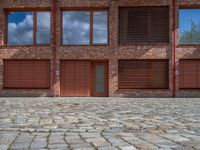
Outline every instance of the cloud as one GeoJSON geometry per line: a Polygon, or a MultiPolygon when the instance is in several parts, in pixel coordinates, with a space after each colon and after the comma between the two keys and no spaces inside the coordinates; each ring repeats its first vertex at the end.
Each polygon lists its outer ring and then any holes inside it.
{"type": "Polygon", "coordinates": [[[63,12],[63,43],[66,44],[89,44],[90,26],[90,17],[88,12],[84,11],[85,12],[81,12],[75,11],[77,12],[69,11],[65,11],[67,12],[63,12]]]}
{"type": "Polygon", "coordinates": [[[8,24],[8,43],[11,44],[32,44],[33,42],[33,15],[31,14],[27,14],[23,21],[22,21],[18,23],[13,22],[9,23],[8,24]]]}
{"type": "MultiPolygon", "coordinates": [[[[76,45],[85,44],[89,44],[90,42],[90,16],[89,12],[85,11],[65,11],[67,12],[63,12],[63,43],[66,44],[78,44],[76,45]]],[[[95,23],[93,27],[94,27],[94,33],[93,31],[94,38],[93,38],[95,43],[107,43],[107,12],[96,12],[94,16],[94,21],[95,23]]]]}
{"type": "Polygon", "coordinates": [[[50,43],[50,13],[48,12],[38,12],[37,15],[37,43],[50,43]]]}
{"type": "MultiPolygon", "coordinates": [[[[33,14],[29,13],[27,13],[22,21],[17,23],[17,21],[11,21],[13,22],[8,23],[8,43],[11,44],[18,44],[29,45],[33,44],[33,14]]],[[[39,12],[37,16],[37,43],[49,43],[50,39],[50,13],[48,12],[39,12]]],[[[17,20],[18,15],[23,15],[18,13],[16,16],[13,12],[12,16],[14,18],[15,16],[15,20],[17,20]]],[[[24,11],[23,13],[25,13],[24,11]]]]}
{"type": "Polygon", "coordinates": [[[108,31],[107,27],[108,29],[107,17],[107,13],[106,11],[104,12],[94,12],[94,16],[93,20],[94,18],[93,31],[93,42],[97,44],[104,44],[108,42],[108,31]]]}
{"type": "Polygon", "coordinates": [[[38,12],[37,15],[37,30],[40,31],[50,31],[50,13],[48,12],[38,12]]]}

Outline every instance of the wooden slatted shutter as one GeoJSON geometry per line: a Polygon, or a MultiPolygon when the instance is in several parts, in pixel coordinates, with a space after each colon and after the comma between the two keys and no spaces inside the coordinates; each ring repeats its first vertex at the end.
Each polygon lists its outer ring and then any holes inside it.
{"type": "Polygon", "coordinates": [[[155,43],[153,42],[168,43],[169,41],[169,11],[168,7],[122,7],[121,9],[120,7],[119,26],[119,44],[124,45],[136,43],[146,42],[155,43]]]}
{"type": "Polygon", "coordinates": [[[88,61],[76,61],[64,60],[62,61],[61,62],[61,96],[89,96],[90,92],[90,87],[89,89],[90,81],[89,83],[90,77],[90,62],[88,61]]]}
{"type": "Polygon", "coordinates": [[[34,69],[33,67],[34,73],[34,87],[37,88],[49,88],[50,86],[50,61],[44,60],[36,60],[38,61],[34,61],[34,69]]]}
{"type": "Polygon", "coordinates": [[[182,89],[188,89],[193,88],[195,89],[200,88],[200,60],[180,60],[180,78],[179,83],[180,81],[179,87],[182,89]]]}
{"type": "Polygon", "coordinates": [[[33,63],[35,63],[31,60],[21,60],[21,69],[20,67],[21,71],[21,86],[19,87],[24,88],[34,88],[34,72],[33,68],[34,70],[33,63]]]}
{"type": "Polygon", "coordinates": [[[119,89],[130,89],[157,88],[168,88],[168,60],[120,60],[119,63],[119,89]]]}
{"type": "Polygon", "coordinates": [[[5,60],[4,63],[4,70],[5,74],[4,85],[5,88],[50,88],[50,61],[48,60],[5,60]]]}
{"type": "Polygon", "coordinates": [[[76,61],[75,64],[75,96],[89,96],[90,92],[89,82],[90,76],[90,65],[89,61],[76,61]]]}
{"type": "Polygon", "coordinates": [[[167,7],[150,7],[149,10],[149,27],[148,25],[149,31],[149,42],[169,43],[169,8],[167,7]]]}
{"type": "Polygon", "coordinates": [[[20,68],[20,61],[16,60],[11,60],[13,61],[8,60],[4,60],[4,87],[7,88],[13,88],[20,87],[20,81],[21,77],[20,68]]]}

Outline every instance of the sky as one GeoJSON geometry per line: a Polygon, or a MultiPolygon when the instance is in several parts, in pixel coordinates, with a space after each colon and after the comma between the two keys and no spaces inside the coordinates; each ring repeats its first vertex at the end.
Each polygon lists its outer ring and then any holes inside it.
{"type": "Polygon", "coordinates": [[[179,27],[180,33],[182,33],[186,31],[190,31],[191,27],[190,21],[191,22],[192,20],[195,24],[200,26],[200,9],[181,9],[179,12],[179,27]]]}
{"type": "MultiPolygon", "coordinates": [[[[63,15],[63,24],[62,22],[63,30],[62,28],[63,34],[63,44],[76,45],[89,45],[90,41],[90,13],[87,11],[64,11],[62,17],[63,15]]],[[[93,27],[93,42],[97,44],[103,44],[107,43],[107,12],[105,11],[103,12],[94,12],[93,27]]]]}
{"type": "MultiPolygon", "coordinates": [[[[90,43],[89,38],[90,40],[90,16],[88,11],[64,11],[63,14],[63,44],[75,44],[79,45],[84,44],[88,45],[90,43]]],[[[33,13],[29,12],[11,12],[8,16],[8,43],[13,44],[33,44],[33,13]]],[[[107,43],[107,16],[107,12],[106,11],[102,12],[94,12],[94,21],[93,28],[94,26],[93,35],[93,43],[107,43]]],[[[190,31],[191,27],[190,23],[192,20],[195,24],[200,26],[200,9],[181,9],[179,12],[179,29],[181,34],[186,31],[190,31]]],[[[37,42],[40,43],[50,43],[50,13],[40,13],[37,18],[38,22],[37,27],[38,25],[37,42]]]]}
{"type": "MultiPolygon", "coordinates": [[[[64,11],[63,14],[63,44],[76,45],[89,45],[90,43],[90,15],[88,11],[64,11]]],[[[11,44],[24,44],[31,45],[33,42],[33,13],[29,12],[11,12],[8,16],[8,43],[11,44]]],[[[107,43],[108,30],[107,27],[107,13],[106,11],[103,11],[99,12],[94,12],[93,36],[93,42],[98,44],[107,43]]],[[[50,13],[39,12],[41,13],[37,13],[37,43],[49,43],[50,39],[50,13]]]]}
{"type": "MultiPolygon", "coordinates": [[[[29,12],[10,12],[8,16],[8,43],[11,44],[18,44],[29,45],[33,44],[33,13],[29,12]]],[[[40,12],[38,13],[37,14],[37,43],[49,43],[50,39],[50,13],[46,12],[40,12]]]]}

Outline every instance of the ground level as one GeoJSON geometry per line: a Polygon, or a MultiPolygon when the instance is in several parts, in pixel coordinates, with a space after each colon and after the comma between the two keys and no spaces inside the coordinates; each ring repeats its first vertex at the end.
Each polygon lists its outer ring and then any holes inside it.
{"type": "Polygon", "coordinates": [[[83,150],[93,150],[97,149],[104,150],[113,150],[117,149],[128,150],[142,149],[149,150],[183,150],[200,149],[200,99],[194,99],[135,99],[129,98],[125,99],[121,98],[0,98],[0,150],[9,149],[13,150],[34,149],[40,150],[43,149],[61,149],[66,150],[70,149],[83,150]]]}

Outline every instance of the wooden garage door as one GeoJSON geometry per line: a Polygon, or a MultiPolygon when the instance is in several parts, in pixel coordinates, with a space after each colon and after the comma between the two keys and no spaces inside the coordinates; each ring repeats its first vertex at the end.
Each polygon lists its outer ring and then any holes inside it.
{"type": "Polygon", "coordinates": [[[61,96],[90,96],[90,62],[88,61],[72,61],[64,60],[62,61],[61,62],[61,96]]]}
{"type": "Polygon", "coordinates": [[[180,60],[180,88],[184,89],[189,88],[187,89],[192,88],[200,88],[200,60],[180,60]]]}
{"type": "Polygon", "coordinates": [[[50,61],[48,60],[4,60],[4,87],[7,88],[50,88],[50,61]]]}
{"type": "Polygon", "coordinates": [[[168,60],[120,60],[119,63],[119,89],[138,89],[159,88],[168,88],[168,60]]]}

